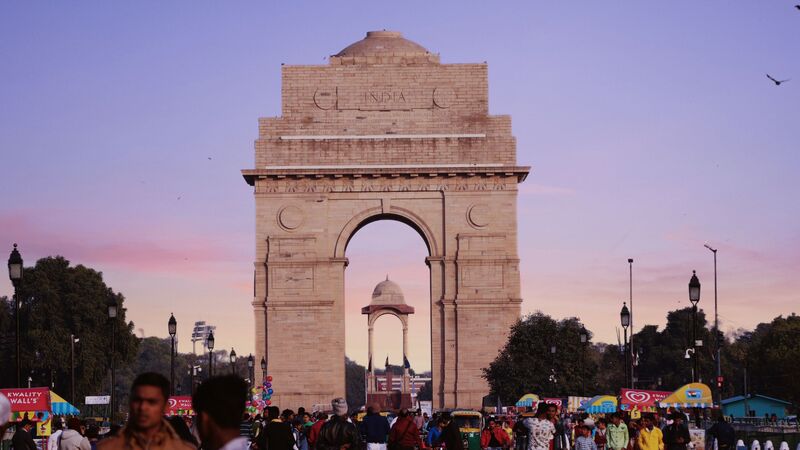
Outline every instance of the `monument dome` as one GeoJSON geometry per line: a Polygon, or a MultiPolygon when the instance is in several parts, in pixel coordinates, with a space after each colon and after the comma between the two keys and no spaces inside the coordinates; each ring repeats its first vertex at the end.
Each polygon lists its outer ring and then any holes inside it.
{"type": "Polygon", "coordinates": [[[404,305],[405,303],[404,296],[400,287],[394,282],[390,280],[387,275],[387,279],[377,284],[373,291],[371,305],[404,305]]]}
{"type": "Polygon", "coordinates": [[[350,45],[331,57],[331,64],[363,64],[420,63],[439,62],[439,55],[432,54],[423,46],[403,37],[400,32],[384,30],[380,31],[368,31],[365,38],[350,45]]]}

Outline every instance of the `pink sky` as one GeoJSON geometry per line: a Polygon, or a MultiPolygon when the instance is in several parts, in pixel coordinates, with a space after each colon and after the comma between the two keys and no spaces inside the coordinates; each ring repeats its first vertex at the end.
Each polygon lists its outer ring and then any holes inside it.
{"type": "MultiPolygon", "coordinates": [[[[254,350],[251,308],[254,217],[252,192],[238,172],[252,165],[258,117],[279,115],[280,64],[325,64],[323,58],[362,38],[367,29],[397,29],[450,62],[489,62],[491,113],[512,115],[520,163],[534,166],[519,195],[519,231],[524,313],[541,310],[556,317],[580,316],[600,341],[615,342],[619,308],[628,295],[627,257],[634,258],[635,324],[663,324],[666,311],[687,305],[687,283],[694,268],[703,283],[702,307],[708,310],[713,300],[712,254],[702,246],[707,241],[719,249],[720,314],[723,330],[750,327],[796,309],[800,299],[800,189],[797,123],[800,95],[800,16],[791,4],[679,1],[655,4],[630,1],[573,5],[562,2],[514,2],[471,4],[460,2],[411,2],[399,11],[379,2],[317,3],[313,14],[298,2],[217,4],[51,4],[7,3],[0,5],[0,165],[4,169],[0,207],[0,247],[18,242],[27,264],[53,253],[101,270],[110,286],[126,295],[129,316],[146,335],[165,336],[170,311],[179,319],[180,351],[189,351],[190,325],[197,319],[218,325],[217,346],[245,354],[254,350]],[[794,80],[777,88],[766,79],[765,73],[794,80]]],[[[411,363],[421,371],[430,367],[428,281],[423,241],[409,228],[395,223],[375,223],[360,231],[350,244],[346,294],[348,355],[366,363],[366,319],[358,312],[387,273],[400,284],[417,313],[411,324],[411,363]]],[[[399,323],[388,316],[379,322],[377,354],[401,361],[399,323]]],[[[10,282],[1,279],[0,294],[10,294],[10,282]]]]}

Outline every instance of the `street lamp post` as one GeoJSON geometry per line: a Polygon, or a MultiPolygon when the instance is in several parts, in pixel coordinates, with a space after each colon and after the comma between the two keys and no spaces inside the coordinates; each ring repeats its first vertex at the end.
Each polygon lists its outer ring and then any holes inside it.
{"type": "Polygon", "coordinates": [[[71,383],[70,390],[71,403],[75,404],[75,343],[79,343],[80,339],[75,337],[74,334],[70,334],[70,370],[71,374],[70,383],[71,383]]]}
{"type": "Polygon", "coordinates": [[[696,333],[697,331],[697,314],[698,310],[697,305],[699,303],[700,297],[701,285],[695,271],[694,270],[688,286],[689,288],[689,298],[692,305],[692,345],[693,373],[692,382],[696,382],[699,377],[699,362],[697,352],[698,342],[696,333]]]}
{"type": "Polygon", "coordinates": [[[207,346],[209,353],[209,378],[213,376],[213,352],[215,339],[213,331],[209,331],[209,334],[207,338],[207,346]]]}
{"type": "Polygon", "coordinates": [[[254,358],[252,354],[250,354],[247,359],[248,374],[250,382],[251,389],[254,385],[254,358]]]}
{"type": "Polygon", "coordinates": [[[236,369],[235,367],[237,355],[234,348],[232,348],[230,354],[229,353],[229,358],[231,370],[231,374],[234,375],[236,374],[236,369]]]}
{"type": "Polygon", "coordinates": [[[580,395],[585,395],[585,375],[583,372],[584,367],[583,360],[584,362],[585,353],[583,347],[588,341],[588,333],[586,329],[582,325],[579,337],[581,345],[581,352],[579,356],[580,365],[581,391],[580,395]]]}
{"type": "Polygon", "coordinates": [[[633,259],[628,257],[629,271],[629,300],[630,322],[630,336],[628,345],[630,348],[630,353],[631,357],[629,369],[631,388],[633,388],[635,384],[635,365],[633,357],[634,345],[634,309],[632,293],[632,269],[633,259]]]}
{"type": "Polygon", "coordinates": [[[714,337],[716,348],[716,369],[718,393],[718,401],[722,401],[722,390],[721,357],[721,345],[719,337],[719,319],[718,312],[717,289],[717,249],[713,248],[708,244],[703,245],[713,253],[714,265],[714,311],[715,315],[714,324],[714,337]]]}
{"type": "Polygon", "coordinates": [[[628,333],[628,328],[630,325],[631,315],[626,303],[624,302],[622,308],[620,312],[620,316],[621,324],[624,330],[624,348],[625,386],[631,389],[629,380],[630,368],[629,356],[628,333]]]}
{"type": "Polygon", "coordinates": [[[111,322],[111,354],[110,358],[111,374],[111,381],[110,404],[111,418],[112,424],[114,420],[116,395],[115,394],[115,352],[116,330],[118,307],[116,300],[112,297],[109,297],[107,303],[107,309],[109,321],[111,322]]]}
{"type": "Polygon", "coordinates": [[[262,372],[262,383],[266,380],[267,364],[266,357],[262,357],[260,364],[262,372]]]}
{"type": "Polygon", "coordinates": [[[21,371],[20,336],[20,302],[18,294],[18,289],[21,283],[23,272],[23,260],[17,248],[16,242],[8,260],[9,277],[14,288],[14,305],[16,330],[15,337],[15,356],[16,376],[15,387],[21,387],[20,383],[21,371]]]}
{"type": "Polygon", "coordinates": [[[177,322],[172,312],[168,322],[168,332],[170,336],[171,340],[170,367],[170,394],[175,395],[174,389],[175,385],[174,356],[175,358],[175,338],[177,331],[177,322]]]}

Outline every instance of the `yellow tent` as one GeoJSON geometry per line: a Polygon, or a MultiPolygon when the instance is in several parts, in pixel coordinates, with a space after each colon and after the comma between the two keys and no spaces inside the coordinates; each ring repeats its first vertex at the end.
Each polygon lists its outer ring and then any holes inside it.
{"type": "Polygon", "coordinates": [[[713,402],[711,390],[708,386],[702,383],[691,383],[681,387],[659,403],[661,407],[665,408],[669,407],[678,408],[708,408],[713,407],[713,402]]]}

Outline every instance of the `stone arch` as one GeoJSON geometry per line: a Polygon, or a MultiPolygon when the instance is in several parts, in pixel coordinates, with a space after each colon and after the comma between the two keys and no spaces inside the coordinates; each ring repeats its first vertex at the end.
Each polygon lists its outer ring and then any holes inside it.
{"type": "Polygon", "coordinates": [[[354,216],[347,222],[339,233],[334,248],[334,258],[346,258],[346,249],[352,239],[359,230],[365,226],[381,220],[394,220],[405,224],[409,226],[419,234],[426,246],[430,257],[438,257],[440,253],[434,233],[424,220],[412,211],[405,208],[396,207],[392,207],[390,212],[384,212],[383,207],[374,207],[362,211],[354,216]]]}

